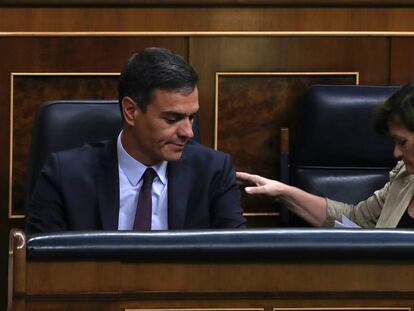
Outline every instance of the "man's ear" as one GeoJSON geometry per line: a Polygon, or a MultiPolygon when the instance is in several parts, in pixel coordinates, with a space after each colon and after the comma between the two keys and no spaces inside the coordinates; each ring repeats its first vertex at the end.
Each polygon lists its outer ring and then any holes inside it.
{"type": "Polygon", "coordinates": [[[122,98],[122,110],[124,118],[126,123],[130,125],[133,125],[135,121],[135,114],[140,112],[140,110],[132,98],[131,98],[127,96],[122,98]]]}

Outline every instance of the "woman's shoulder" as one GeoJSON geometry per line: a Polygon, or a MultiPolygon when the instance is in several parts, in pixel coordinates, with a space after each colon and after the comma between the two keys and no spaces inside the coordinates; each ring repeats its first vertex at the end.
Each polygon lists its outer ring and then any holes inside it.
{"type": "Polygon", "coordinates": [[[401,160],[402,161],[398,161],[396,165],[390,172],[390,181],[398,177],[403,177],[408,174],[406,170],[406,167],[403,161],[401,160]]]}

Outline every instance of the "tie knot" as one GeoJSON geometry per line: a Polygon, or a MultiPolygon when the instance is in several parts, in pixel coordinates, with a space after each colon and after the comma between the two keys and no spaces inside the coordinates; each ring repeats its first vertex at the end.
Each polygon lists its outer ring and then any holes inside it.
{"type": "Polygon", "coordinates": [[[156,175],[156,173],[153,168],[147,168],[144,173],[143,176],[143,185],[152,185],[154,179],[156,175]]]}

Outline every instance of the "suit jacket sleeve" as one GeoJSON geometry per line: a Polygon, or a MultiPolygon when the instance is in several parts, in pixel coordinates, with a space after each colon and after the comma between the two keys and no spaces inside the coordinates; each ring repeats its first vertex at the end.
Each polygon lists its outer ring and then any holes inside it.
{"type": "Polygon", "coordinates": [[[61,177],[59,171],[59,162],[56,154],[51,154],[41,172],[35,186],[31,197],[26,207],[26,232],[29,234],[44,232],[54,232],[67,230],[64,211],[62,195],[59,186],[61,177]]]}
{"type": "Polygon", "coordinates": [[[242,214],[242,210],[240,206],[240,191],[235,178],[235,173],[229,156],[225,154],[222,168],[213,180],[213,193],[211,194],[212,218],[212,228],[244,228],[246,221],[242,214]]]}

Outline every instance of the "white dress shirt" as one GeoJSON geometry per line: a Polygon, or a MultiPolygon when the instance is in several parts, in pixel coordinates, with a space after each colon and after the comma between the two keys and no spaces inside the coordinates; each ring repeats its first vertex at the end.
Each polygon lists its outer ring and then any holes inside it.
{"type": "MultiPolygon", "coordinates": [[[[120,204],[118,224],[118,230],[133,230],[133,228],[139,195],[142,184],[142,177],[147,167],[129,155],[123,147],[121,140],[122,131],[118,136],[117,147],[120,195],[120,204]]],[[[167,161],[163,161],[151,167],[156,171],[157,175],[154,179],[152,187],[152,219],[151,230],[168,230],[168,196],[167,161]]]]}

